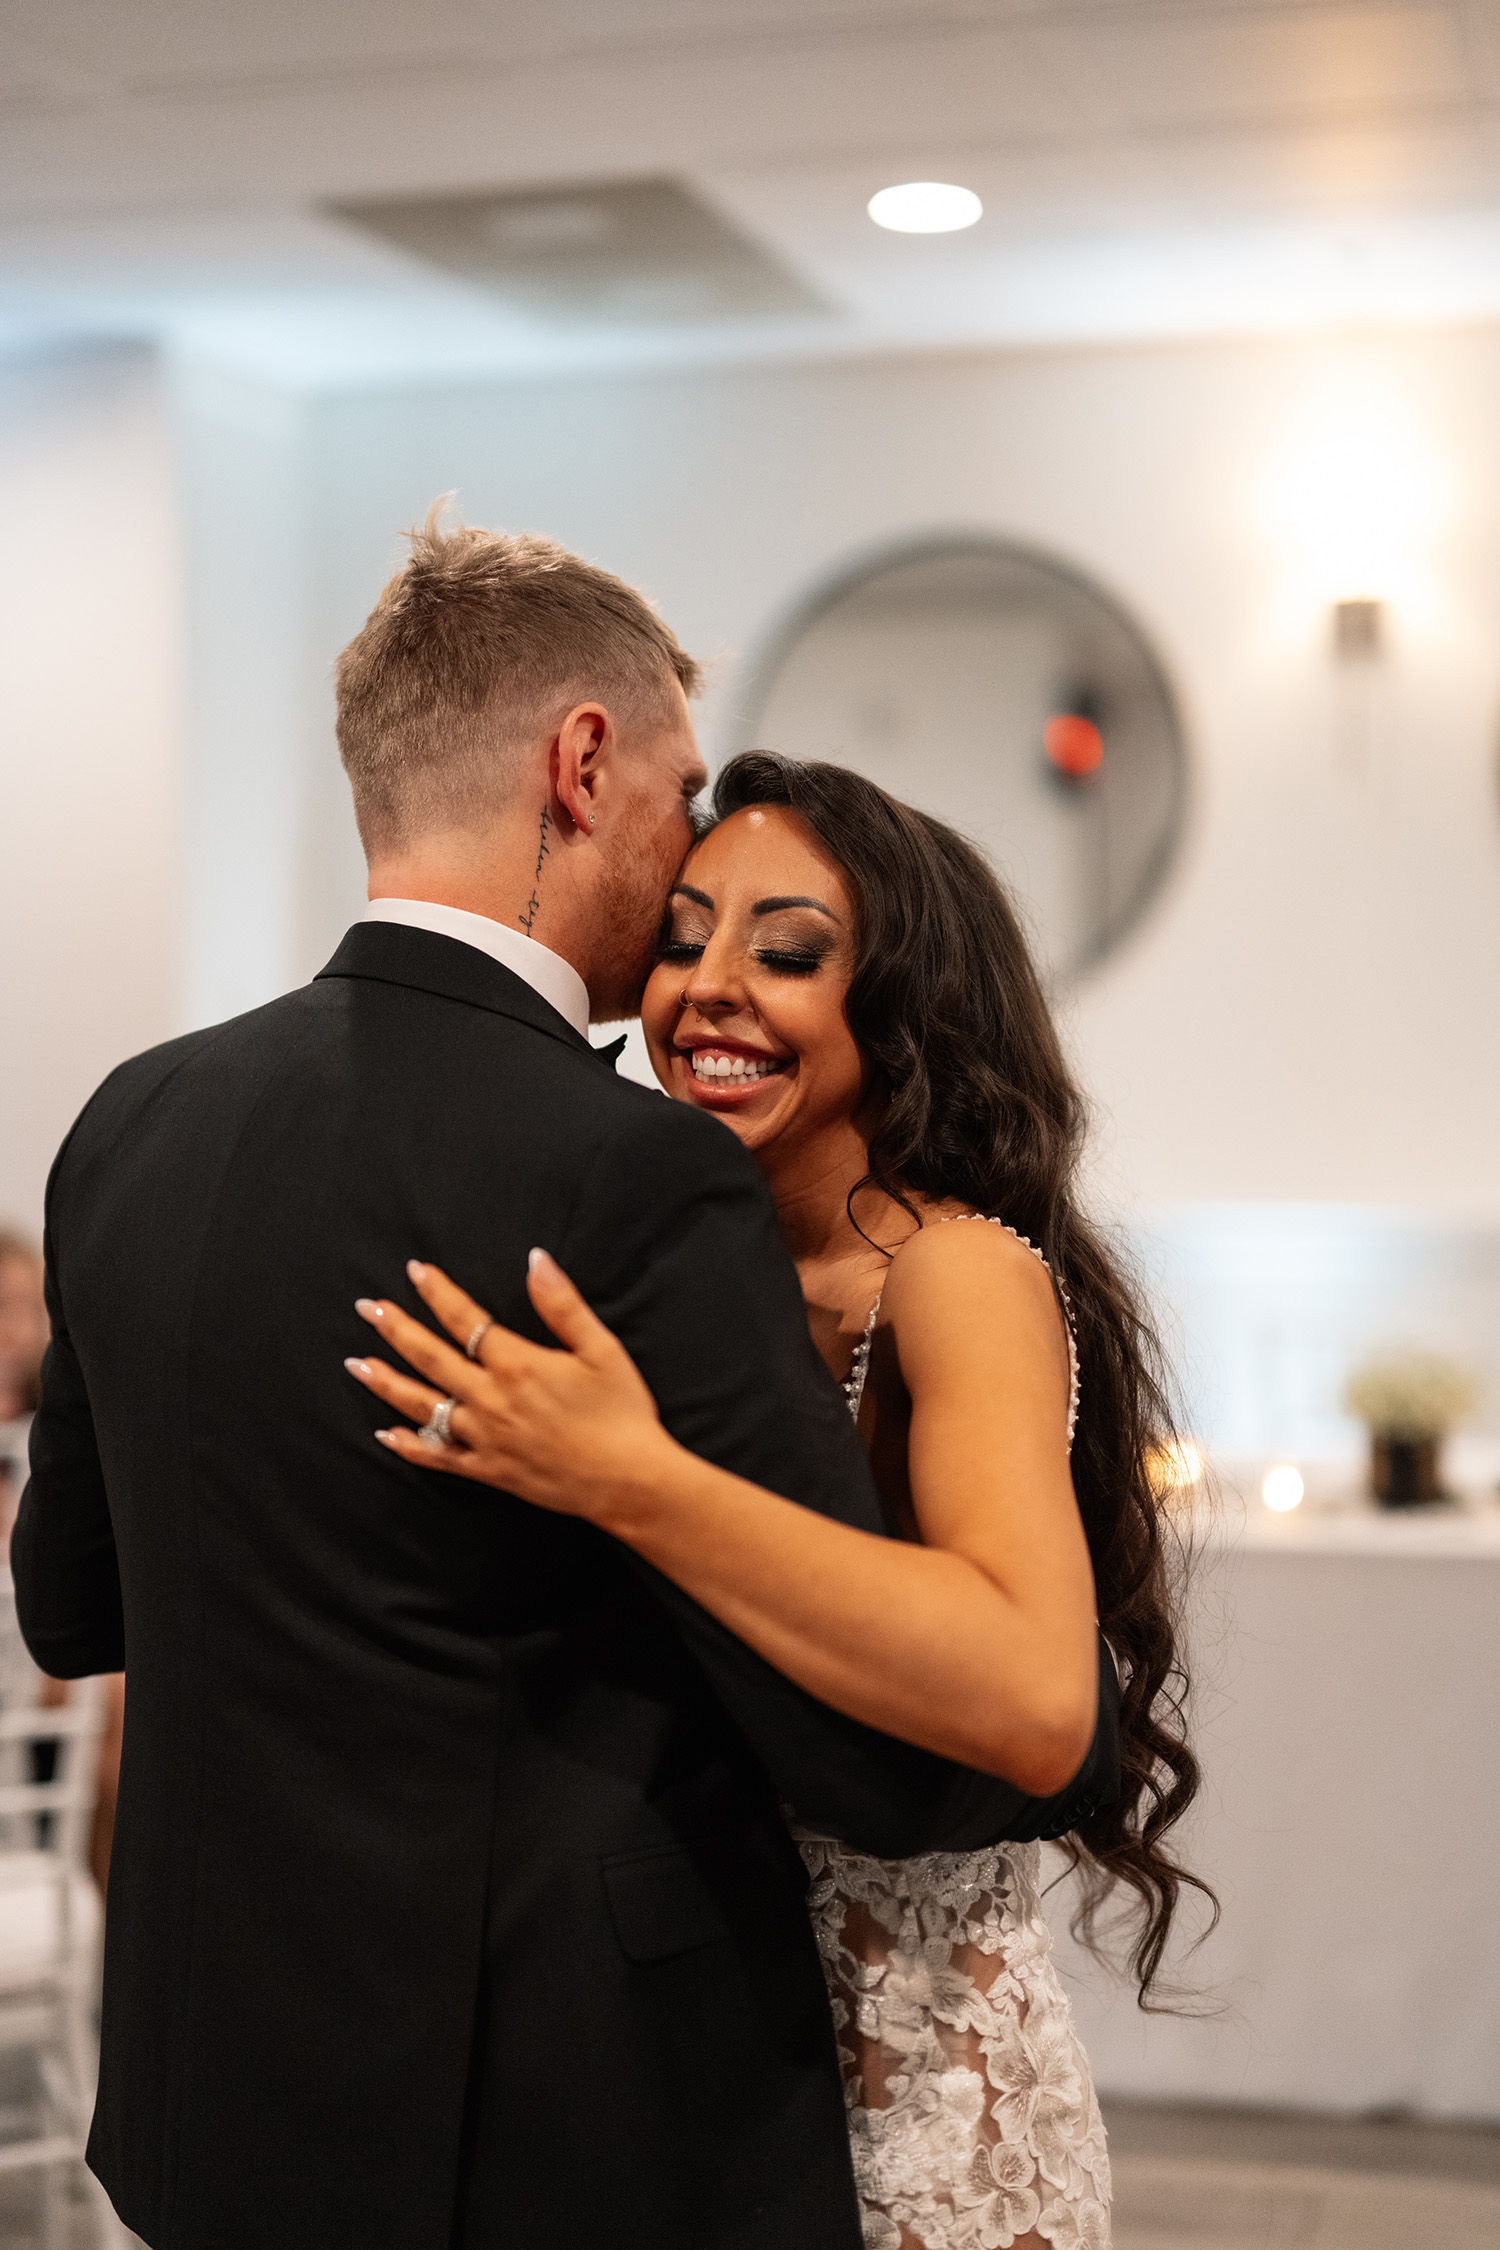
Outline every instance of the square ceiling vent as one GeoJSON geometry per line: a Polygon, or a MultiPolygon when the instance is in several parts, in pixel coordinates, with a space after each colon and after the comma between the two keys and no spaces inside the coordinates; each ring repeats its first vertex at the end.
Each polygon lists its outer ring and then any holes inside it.
{"type": "Polygon", "coordinates": [[[740,233],[681,184],[669,179],[637,179],[544,189],[337,202],[330,209],[389,243],[501,296],[517,308],[558,323],[619,326],[712,321],[816,312],[828,308],[793,272],[740,233]]]}

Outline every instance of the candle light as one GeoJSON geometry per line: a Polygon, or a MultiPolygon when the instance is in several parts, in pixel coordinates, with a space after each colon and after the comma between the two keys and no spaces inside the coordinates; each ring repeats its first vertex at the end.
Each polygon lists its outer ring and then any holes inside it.
{"type": "Polygon", "coordinates": [[[1277,1513],[1288,1512],[1298,1507],[1304,1498],[1305,1488],[1304,1481],[1296,1466],[1283,1464],[1271,1468],[1262,1482],[1262,1497],[1267,1508],[1277,1513]]]}

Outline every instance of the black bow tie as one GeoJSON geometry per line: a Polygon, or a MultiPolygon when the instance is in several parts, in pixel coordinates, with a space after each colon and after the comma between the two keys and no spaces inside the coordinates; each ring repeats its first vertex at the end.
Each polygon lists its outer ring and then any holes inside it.
{"type": "Polygon", "coordinates": [[[628,1033],[620,1035],[617,1039],[596,1046],[594,1052],[612,1068],[616,1067],[620,1056],[624,1050],[628,1039],[628,1033]]]}

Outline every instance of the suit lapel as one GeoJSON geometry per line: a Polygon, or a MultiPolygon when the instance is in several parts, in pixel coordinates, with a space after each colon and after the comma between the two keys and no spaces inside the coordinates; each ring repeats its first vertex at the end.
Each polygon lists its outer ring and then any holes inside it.
{"type": "Polygon", "coordinates": [[[477,949],[449,936],[391,923],[372,922],[353,925],[316,981],[334,978],[366,979],[405,986],[513,1018],[612,1068],[617,1048],[597,1050],[521,977],[477,949]]]}

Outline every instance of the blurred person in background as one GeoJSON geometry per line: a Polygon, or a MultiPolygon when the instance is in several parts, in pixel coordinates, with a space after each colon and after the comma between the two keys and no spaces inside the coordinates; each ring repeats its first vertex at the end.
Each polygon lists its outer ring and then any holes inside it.
{"type": "Polygon", "coordinates": [[[21,1230],[0,1224],[0,1535],[7,1542],[25,1472],[26,1452],[31,1419],[40,1398],[41,1366],[49,1334],[43,1289],[43,1265],[40,1251],[21,1230]]]}
{"type": "MultiPolygon", "coordinates": [[[[41,1251],[20,1229],[0,1225],[0,1541],[7,1547],[20,1493],[26,1479],[27,1447],[32,1417],[40,1399],[42,1365],[50,1335],[44,1292],[44,1269],[41,1251]]],[[[102,1894],[107,1886],[123,1723],[124,1675],[114,1674],[107,1677],[97,1775],[97,1797],[90,1839],[89,1864],[102,1894]]],[[[56,1773],[57,1745],[45,1741],[30,1745],[31,1779],[49,1783],[56,1773]]],[[[69,1701],[69,1682],[41,1676],[37,1701],[43,1709],[56,1709],[69,1701]]],[[[38,1814],[38,1822],[50,1822],[51,1814],[38,1814]]]]}

